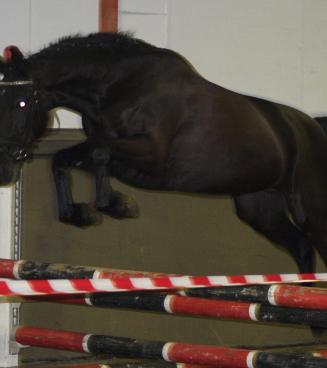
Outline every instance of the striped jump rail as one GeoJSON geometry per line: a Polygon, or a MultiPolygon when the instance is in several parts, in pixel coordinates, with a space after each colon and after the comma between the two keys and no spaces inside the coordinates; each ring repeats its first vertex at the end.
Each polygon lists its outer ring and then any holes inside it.
{"type": "Polygon", "coordinates": [[[196,297],[266,303],[276,306],[311,309],[327,310],[327,290],[320,288],[306,288],[293,285],[259,285],[274,282],[292,282],[296,283],[300,282],[327,281],[327,274],[295,274],[273,275],[213,276],[183,276],[110,269],[104,269],[86,266],[75,266],[64,264],[56,264],[27,261],[16,261],[5,259],[0,259],[0,277],[20,279],[31,281],[12,281],[6,280],[0,281],[0,295],[9,296],[50,294],[68,294],[98,292],[110,292],[144,290],[168,290],[185,289],[185,294],[192,297],[196,297]],[[66,276],[67,280],[55,280],[66,276]],[[39,280],[47,276],[50,280],[39,280]],[[86,281],[90,279],[95,281],[86,281]]]}
{"type": "Polygon", "coordinates": [[[13,340],[22,346],[29,346],[49,348],[94,354],[108,354],[113,357],[118,358],[129,358],[136,359],[140,358],[153,359],[162,359],[168,362],[205,365],[224,368],[275,368],[279,367],[296,368],[302,367],[319,368],[327,368],[327,359],[302,355],[273,353],[207,345],[186,344],[182,343],[138,340],[124,337],[116,337],[104,335],[98,335],[67,331],[46,329],[42,328],[19,326],[13,334],[13,340]]]}
{"type": "Polygon", "coordinates": [[[186,287],[197,286],[201,284],[205,287],[241,285],[256,285],[273,284],[296,283],[327,282],[327,273],[286,274],[250,275],[214,276],[184,276],[180,275],[137,271],[123,270],[108,268],[103,268],[88,266],[81,266],[20,260],[16,261],[8,259],[0,259],[0,278],[28,280],[71,279],[84,279],[115,278],[119,279],[124,278],[133,278],[137,277],[144,278],[159,278],[166,281],[167,286],[174,287],[174,283],[176,288],[186,287]]]}
{"type": "MultiPolygon", "coordinates": [[[[235,280],[229,281],[223,276],[177,276],[163,277],[160,276],[156,277],[116,277],[101,279],[76,279],[34,280],[22,280],[0,279],[0,295],[5,296],[30,296],[70,294],[78,294],[104,292],[112,292],[152,290],[175,290],[199,288],[229,286],[239,284],[240,281],[235,280]]],[[[282,305],[292,307],[297,307],[313,309],[327,309],[327,294],[326,289],[319,288],[309,288],[285,285],[279,286],[273,285],[268,289],[274,291],[270,298],[274,304],[282,305]]]]}

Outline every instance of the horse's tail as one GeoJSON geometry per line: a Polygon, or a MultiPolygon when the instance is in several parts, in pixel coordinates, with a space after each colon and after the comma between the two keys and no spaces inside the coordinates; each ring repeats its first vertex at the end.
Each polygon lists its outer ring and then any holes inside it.
{"type": "Polygon", "coordinates": [[[326,135],[327,135],[327,116],[324,116],[320,117],[316,117],[314,118],[319,124],[323,130],[326,135]]]}

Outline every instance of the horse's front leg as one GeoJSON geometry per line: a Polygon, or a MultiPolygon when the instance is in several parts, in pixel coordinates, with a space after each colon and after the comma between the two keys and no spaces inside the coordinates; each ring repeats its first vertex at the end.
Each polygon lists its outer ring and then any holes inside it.
{"type": "Polygon", "coordinates": [[[129,218],[138,216],[138,206],[134,200],[117,191],[113,191],[110,184],[109,176],[110,158],[108,150],[104,148],[92,148],[89,143],[85,142],[73,147],[59,151],[54,156],[52,162],[52,169],[56,188],[59,216],[60,221],[78,226],[86,226],[96,224],[99,219],[93,207],[85,203],[75,203],[72,196],[70,178],[70,172],[72,168],[78,168],[89,172],[94,173],[96,181],[96,198],[95,207],[102,212],[106,213],[116,218],[129,218]]]}
{"type": "Polygon", "coordinates": [[[70,172],[72,168],[77,167],[86,170],[91,170],[91,161],[89,155],[89,148],[86,143],[82,143],[75,146],[57,152],[54,156],[52,162],[52,170],[56,188],[58,208],[59,216],[59,220],[65,223],[70,223],[79,226],[91,225],[96,223],[96,213],[90,206],[84,203],[74,203],[71,188],[70,172]]]}
{"type": "Polygon", "coordinates": [[[118,191],[113,190],[110,183],[110,150],[106,147],[95,148],[92,153],[92,161],[94,166],[96,183],[96,196],[95,205],[96,209],[115,218],[135,218],[139,216],[139,208],[134,199],[118,191]]]}

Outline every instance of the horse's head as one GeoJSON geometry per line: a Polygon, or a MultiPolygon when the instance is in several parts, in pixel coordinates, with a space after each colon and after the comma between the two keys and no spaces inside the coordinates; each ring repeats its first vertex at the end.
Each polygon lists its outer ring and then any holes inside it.
{"type": "Polygon", "coordinates": [[[0,185],[4,185],[9,183],[16,179],[21,164],[30,157],[34,141],[44,132],[46,125],[46,111],[42,104],[40,93],[34,83],[27,74],[25,59],[17,47],[11,46],[5,49],[4,56],[4,60],[0,60],[0,185]]]}

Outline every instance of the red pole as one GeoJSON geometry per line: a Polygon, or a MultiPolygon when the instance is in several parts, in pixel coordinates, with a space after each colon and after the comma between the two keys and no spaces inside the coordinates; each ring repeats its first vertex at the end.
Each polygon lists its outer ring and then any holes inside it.
{"type": "Polygon", "coordinates": [[[256,353],[249,350],[214,346],[177,343],[171,342],[147,341],[109,336],[99,335],[32,327],[21,326],[17,328],[13,338],[16,342],[25,346],[30,346],[89,353],[98,355],[103,354],[113,355],[117,358],[143,358],[162,359],[169,362],[218,366],[224,368],[249,368],[248,363],[254,361],[256,353]]]}
{"type": "Polygon", "coordinates": [[[83,348],[83,344],[86,334],[59,330],[52,330],[43,328],[23,327],[19,327],[15,333],[15,340],[19,343],[23,345],[36,346],[46,348],[52,348],[77,352],[86,352],[83,348]]]}
{"type": "Polygon", "coordinates": [[[175,363],[177,364],[170,363],[154,362],[150,363],[141,361],[134,363],[129,362],[124,364],[125,363],[112,363],[110,362],[106,363],[102,363],[84,364],[82,363],[77,365],[73,365],[55,366],[58,368],[218,368],[214,366],[204,365],[198,365],[182,363],[175,363]]]}
{"type": "Polygon", "coordinates": [[[118,28],[118,0],[100,0],[99,3],[99,31],[102,32],[117,32],[118,28]]]}
{"type": "Polygon", "coordinates": [[[103,335],[97,335],[31,327],[18,327],[13,338],[18,343],[27,346],[43,347],[89,353],[97,355],[102,354],[107,354],[119,358],[131,358],[162,359],[169,362],[175,363],[179,363],[207,365],[223,368],[252,368],[275,367],[298,367],[327,368],[327,359],[312,357],[301,354],[286,354],[257,351],[216,346],[189,344],[171,342],[149,341],[103,335]]]}
{"type": "Polygon", "coordinates": [[[15,266],[17,263],[17,261],[9,259],[0,259],[0,277],[3,278],[16,278],[15,270],[15,266]]]}
{"type": "Polygon", "coordinates": [[[318,309],[327,310],[327,293],[326,289],[318,288],[301,287],[297,286],[289,285],[274,285],[269,288],[268,294],[268,300],[270,304],[278,306],[288,307],[292,307],[310,309],[318,309]]]}
{"type": "Polygon", "coordinates": [[[113,278],[131,277],[160,276],[168,276],[165,274],[148,272],[105,268],[100,268],[89,266],[62,264],[40,262],[34,261],[3,259],[0,258],[0,278],[19,279],[23,280],[48,279],[90,279],[113,278]]]}

